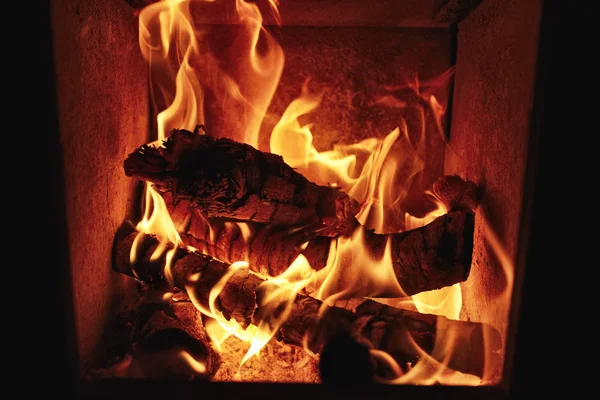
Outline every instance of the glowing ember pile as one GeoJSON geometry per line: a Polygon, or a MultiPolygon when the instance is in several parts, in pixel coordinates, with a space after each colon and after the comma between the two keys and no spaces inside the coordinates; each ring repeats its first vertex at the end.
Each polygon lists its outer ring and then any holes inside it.
{"type": "MultiPolygon", "coordinates": [[[[144,294],[123,318],[126,357],[100,375],[135,377],[175,377],[221,380],[254,380],[310,382],[346,380],[425,384],[479,384],[492,382],[498,369],[502,344],[498,332],[484,324],[458,320],[461,307],[460,283],[468,278],[471,264],[477,186],[456,176],[441,177],[422,197],[428,211],[416,217],[401,208],[413,178],[424,167],[403,123],[382,139],[372,138],[319,153],[313,145],[310,126],[301,126],[298,118],[318,107],[321,98],[304,88],[300,97],[291,103],[271,132],[269,150],[258,149],[260,127],[282,72],[285,60],[281,47],[263,26],[261,10],[279,22],[276,5],[270,1],[253,3],[242,0],[220,1],[174,1],[155,2],[140,13],[140,46],[151,68],[154,101],[162,111],[157,115],[158,140],[133,151],[125,161],[125,173],[146,181],[145,215],[136,225],[125,223],[115,237],[114,270],[137,278],[144,294]],[[230,37],[227,50],[210,47],[215,34],[230,37]],[[394,307],[382,303],[382,298],[393,299],[394,307]]],[[[444,109],[434,96],[420,92],[417,85],[410,87],[435,113],[435,124],[440,131],[444,109]]]]}

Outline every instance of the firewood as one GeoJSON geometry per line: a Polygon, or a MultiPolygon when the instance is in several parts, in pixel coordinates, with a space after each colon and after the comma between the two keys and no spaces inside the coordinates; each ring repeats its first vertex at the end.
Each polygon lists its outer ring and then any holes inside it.
{"type": "MultiPolygon", "coordinates": [[[[438,334],[445,338],[454,338],[453,351],[459,356],[448,359],[448,366],[455,370],[481,376],[485,362],[491,351],[497,351],[501,345],[500,335],[496,330],[484,324],[450,320],[444,317],[397,309],[370,301],[361,304],[354,312],[338,307],[328,307],[320,313],[323,302],[309,296],[297,295],[294,299],[289,316],[276,333],[277,339],[299,346],[306,345],[312,352],[319,353],[330,337],[342,334],[348,335],[374,348],[387,352],[400,364],[411,364],[422,358],[421,350],[436,358],[435,345],[438,334]]],[[[151,284],[169,286],[163,270],[166,254],[151,260],[152,255],[159,244],[155,236],[143,234],[138,243],[136,262],[132,265],[130,261],[130,254],[133,242],[138,234],[131,224],[124,224],[117,233],[113,250],[114,270],[151,284]]],[[[187,248],[177,247],[170,269],[174,287],[192,291],[202,307],[209,309],[209,295],[212,288],[224,275],[231,265],[187,248]]],[[[264,294],[259,287],[264,281],[245,268],[239,268],[230,278],[218,296],[215,305],[227,319],[234,319],[244,328],[251,324],[258,326],[264,316],[261,310],[261,298],[264,294]]]]}
{"type": "Polygon", "coordinates": [[[250,221],[289,228],[309,229],[323,236],[335,236],[341,233],[352,231],[357,224],[355,216],[359,205],[346,194],[334,187],[320,186],[308,180],[284,162],[282,156],[260,151],[249,145],[224,138],[216,138],[200,133],[204,126],[198,126],[194,132],[175,128],[161,146],[143,145],[128,156],[124,163],[126,176],[135,176],[152,183],[160,192],[171,192],[175,198],[187,200],[202,210],[209,218],[218,217],[244,221],[250,221]]]}
{"type": "MultiPolygon", "coordinates": [[[[247,261],[252,271],[273,277],[283,273],[299,254],[303,254],[313,269],[319,270],[326,266],[332,238],[306,235],[303,231],[293,232],[259,224],[251,224],[249,229],[254,233],[247,239],[238,225],[217,220],[206,221],[201,212],[186,201],[179,201],[170,210],[171,218],[182,233],[181,237],[185,244],[197,248],[203,253],[229,263],[240,261],[247,261]],[[306,248],[301,246],[308,242],[306,248]]],[[[474,215],[469,211],[451,211],[423,227],[401,233],[384,235],[367,232],[365,240],[366,250],[376,259],[381,257],[388,238],[392,240],[392,263],[398,282],[405,293],[409,295],[440,288],[464,281],[468,278],[472,259],[474,224],[474,215]]],[[[164,193],[166,204],[172,204],[171,194],[164,193]]],[[[382,294],[381,297],[388,295],[397,297],[397,293],[382,294]]]]}
{"type": "Polygon", "coordinates": [[[202,327],[201,314],[189,300],[172,302],[153,302],[143,301],[139,306],[121,313],[117,319],[121,324],[121,329],[117,329],[115,340],[127,345],[126,353],[119,355],[120,361],[107,367],[94,369],[91,373],[91,379],[112,378],[116,377],[142,379],[174,379],[183,380],[210,379],[217,371],[221,363],[221,357],[212,346],[202,327]]]}

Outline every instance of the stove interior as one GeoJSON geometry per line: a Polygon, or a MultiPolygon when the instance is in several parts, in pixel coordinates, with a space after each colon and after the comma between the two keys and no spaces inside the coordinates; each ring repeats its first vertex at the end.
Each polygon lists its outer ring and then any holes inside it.
{"type": "MultiPolygon", "coordinates": [[[[509,320],[515,279],[523,272],[515,269],[524,193],[542,2],[430,0],[426,1],[244,1],[53,1],[52,14],[58,112],[63,159],[76,340],[82,378],[93,380],[109,378],[194,379],[217,381],[317,383],[324,381],[374,379],[378,382],[417,385],[496,385],[501,382],[512,331],[509,320]],[[277,153],[293,171],[316,186],[345,193],[359,204],[357,228],[343,237],[314,231],[294,247],[302,256],[273,259],[297,225],[271,230],[273,215],[259,221],[260,212],[236,220],[242,211],[217,223],[202,216],[204,209],[178,207],[172,198],[194,203],[183,184],[173,191],[172,178],[124,173],[124,161],[146,143],[158,147],[179,129],[184,148],[195,135],[223,138],[251,147],[250,153],[262,163],[264,154],[277,153]],[[472,227],[460,249],[469,256],[460,276],[408,292],[391,258],[407,246],[402,236],[443,219],[444,229],[452,229],[451,210],[432,189],[441,177],[453,177],[473,185],[472,227]],[[132,267],[129,275],[115,271],[115,242],[127,220],[131,228],[155,239],[138,240],[139,253],[127,262],[165,243],[165,249],[147,257],[149,269],[161,260],[167,263],[173,248],[215,257],[224,268],[212,288],[191,289],[161,269],[160,276],[167,284],[153,285],[132,267]],[[256,310],[248,327],[241,323],[240,299],[251,291],[256,310]],[[243,279],[260,279],[261,287],[229,282],[249,270],[243,279]],[[305,324],[319,325],[321,338],[310,337],[305,324]],[[322,252],[320,269],[316,270],[312,250],[322,252]],[[228,295],[233,296],[232,316],[224,312],[228,295]],[[273,264],[284,265],[279,275],[271,273],[273,264]],[[255,239],[267,228],[261,248],[255,239]],[[236,259],[233,248],[239,241],[242,251],[236,259]]],[[[201,154],[217,154],[207,168],[221,172],[231,164],[215,147],[201,154]]],[[[209,275],[186,276],[188,285],[209,275]]],[[[179,163],[176,149],[164,157],[179,163]]],[[[436,235],[417,233],[426,242],[436,235]]],[[[268,167],[258,175],[272,176],[268,167]]],[[[289,182],[273,181],[284,189],[289,182]]]]}

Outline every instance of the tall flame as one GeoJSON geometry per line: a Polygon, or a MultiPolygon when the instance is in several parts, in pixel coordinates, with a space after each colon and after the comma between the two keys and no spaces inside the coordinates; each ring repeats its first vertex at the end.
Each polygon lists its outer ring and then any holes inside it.
{"type": "MultiPolygon", "coordinates": [[[[150,69],[152,97],[157,111],[157,146],[161,145],[167,134],[174,128],[192,130],[198,123],[204,123],[210,130],[257,147],[260,124],[279,80],[284,62],[283,52],[277,42],[263,26],[261,12],[257,4],[241,0],[164,0],[145,7],[139,17],[139,45],[150,69]]],[[[166,255],[165,275],[172,284],[171,263],[176,247],[183,244],[162,197],[150,184],[145,187],[145,217],[136,225],[140,233],[132,246],[131,261],[134,266],[139,239],[142,233],[155,234],[160,244],[151,258],[159,258],[167,248],[172,248],[166,255]]],[[[235,322],[226,320],[213,303],[231,275],[245,264],[235,263],[220,282],[212,290],[210,296],[210,309],[204,309],[194,296],[193,290],[187,289],[199,310],[216,320],[219,327],[227,333],[220,336],[222,341],[228,334],[233,334],[244,340],[253,341],[253,347],[244,361],[259,350],[272,336],[273,330],[251,327],[244,330],[235,322]]],[[[269,10],[278,22],[279,16],[275,2],[269,0],[269,10]]],[[[251,235],[246,225],[240,227],[245,238],[251,235]]],[[[295,293],[300,290],[297,281],[292,286],[295,293]]],[[[290,286],[280,282],[282,291],[290,286]]]]}
{"type": "Polygon", "coordinates": [[[220,350],[221,343],[231,335],[252,344],[241,362],[241,366],[253,356],[258,354],[261,349],[268,343],[288,317],[297,294],[313,279],[315,271],[311,268],[304,255],[299,255],[286,271],[278,277],[265,281],[257,288],[257,293],[260,293],[257,312],[258,325],[251,325],[244,329],[233,319],[227,319],[218,308],[217,299],[229,279],[240,269],[247,269],[248,265],[246,262],[237,262],[232,264],[210,291],[209,298],[209,309],[203,307],[196,292],[196,288],[193,282],[198,279],[191,278],[192,284],[186,286],[187,293],[197,309],[212,319],[206,326],[206,331],[216,345],[220,350]]]}
{"type": "Polygon", "coordinates": [[[259,352],[261,348],[265,346],[287,319],[289,317],[294,300],[299,292],[310,283],[314,276],[314,271],[304,256],[300,254],[285,272],[277,277],[263,282],[258,288],[258,292],[262,292],[262,297],[260,303],[260,322],[258,326],[259,335],[253,339],[251,346],[247,353],[243,359],[242,364],[251,357],[259,352]]]}
{"type": "Polygon", "coordinates": [[[138,251],[139,241],[143,234],[152,234],[157,237],[159,244],[151,256],[151,261],[157,260],[169,248],[169,244],[173,244],[176,246],[171,246],[165,257],[165,266],[164,268],[165,276],[170,284],[173,285],[173,279],[171,271],[171,267],[172,261],[178,246],[182,245],[183,243],[172,221],[163,198],[150,184],[146,183],[145,188],[145,204],[146,204],[144,216],[136,227],[138,234],[133,242],[130,254],[130,261],[135,274],[135,264],[138,251]]]}
{"type": "MultiPolygon", "coordinates": [[[[210,132],[219,132],[219,136],[227,136],[257,147],[259,129],[267,107],[276,88],[283,69],[284,59],[283,51],[271,34],[262,25],[262,15],[257,4],[241,0],[165,0],[145,7],[140,14],[140,29],[139,40],[142,53],[150,65],[153,95],[157,107],[166,106],[157,116],[158,138],[163,139],[172,128],[192,130],[199,123],[204,123],[210,132]]],[[[278,21],[279,16],[275,4],[271,0],[269,9],[278,21]]]]}

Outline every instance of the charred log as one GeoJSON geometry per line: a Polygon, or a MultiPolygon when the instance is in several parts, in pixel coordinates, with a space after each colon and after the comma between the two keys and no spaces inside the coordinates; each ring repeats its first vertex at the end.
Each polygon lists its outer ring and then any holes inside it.
{"type": "MultiPolygon", "coordinates": [[[[326,266],[331,242],[337,238],[318,237],[309,237],[305,233],[279,229],[259,224],[251,224],[246,227],[241,227],[237,224],[215,220],[206,221],[200,212],[185,201],[180,201],[170,210],[172,219],[180,231],[183,242],[198,249],[203,253],[229,263],[240,261],[248,261],[251,271],[270,276],[277,276],[286,270],[299,254],[303,254],[314,269],[319,270],[326,266]]],[[[367,232],[364,244],[375,260],[382,257],[387,241],[391,239],[392,264],[399,283],[405,293],[411,295],[424,291],[437,289],[467,280],[469,274],[472,258],[474,226],[474,215],[468,211],[452,211],[446,215],[440,217],[423,227],[401,233],[384,235],[367,232]]],[[[171,194],[165,194],[166,204],[171,204],[171,194]]]]}
{"type": "MultiPolygon", "coordinates": [[[[301,346],[306,344],[310,350],[319,353],[330,338],[336,335],[348,335],[373,348],[387,352],[400,364],[411,364],[421,359],[424,353],[442,358],[446,355],[436,353],[436,343],[452,339],[454,352],[461,357],[450,357],[449,366],[455,370],[481,376],[486,357],[490,355],[490,350],[497,350],[500,346],[500,334],[492,328],[483,324],[449,320],[443,317],[396,309],[370,301],[364,303],[354,312],[336,307],[327,307],[322,311],[323,302],[308,296],[298,295],[294,299],[289,316],[277,331],[277,338],[291,344],[301,346]]],[[[198,299],[199,306],[209,309],[209,295],[212,289],[230,269],[230,265],[206,255],[177,247],[170,269],[173,286],[186,290],[198,299]]],[[[261,285],[264,281],[244,268],[236,270],[217,297],[214,305],[228,319],[233,318],[244,328],[250,324],[259,325],[264,316],[261,310],[261,285]]],[[[156,285],[171,286],[164,275],[163,269],[165,254],[154,261],[151,257],[159,242],[152,236],[144,234],[138,242],[137,261],[132,265],[130,261],[130,252],[137,233],[131,225],[124,225],[115,237],[114,256],[114,270],[156,285]]]]}
{"type": "Polygon", "coordinates": [[[347,195],[334,187],[320,186],[308,180],[285,163],[281,156],[260,151],[251,146],[225,138],[216,139],[198,132],[204,127],[198,126],[194,132],[174,129],[160,147],[144,145],[129,155],[124,164],[126,176],[135,176],[153,183],[159,191],[172,193],[175,198],[185,200],[199,208],[210,218],[217,217],[243,221],[250,221],[289,228],[301,228],[311,230],[323,236],[335,236],[341,233],[350,232],[357,222],[354,216],[359,205],[347,195]]]}

